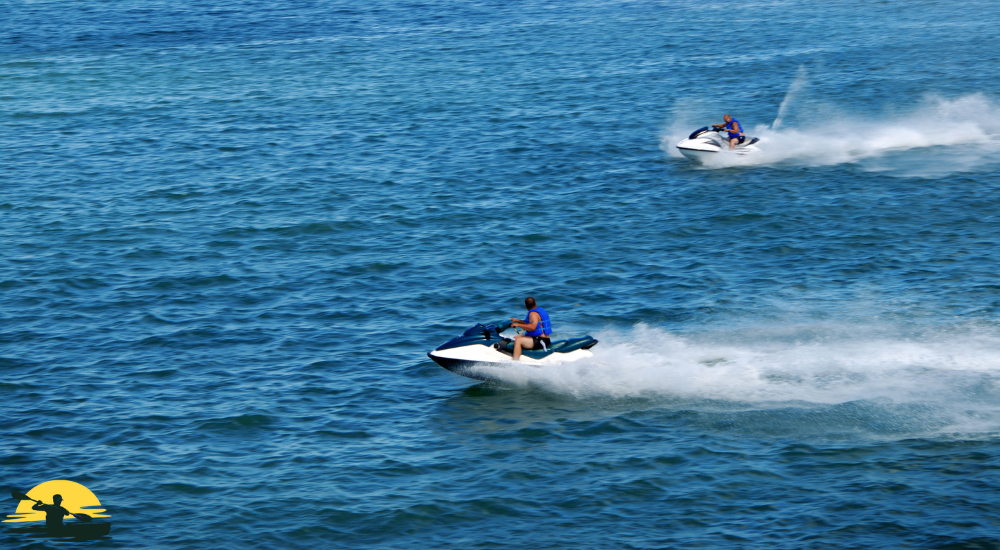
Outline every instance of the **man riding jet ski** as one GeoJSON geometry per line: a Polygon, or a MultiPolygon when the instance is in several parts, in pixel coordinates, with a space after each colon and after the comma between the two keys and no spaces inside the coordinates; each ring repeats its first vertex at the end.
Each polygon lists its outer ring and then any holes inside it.
{"type": "Polygon", "coordinates": [[[742,127],[738,121],[732,118],[729,114],[724,114],[724,124],[713,124],[712,128],[719,132],[726,129],[728,136],[730,150],[733,150],[737,144],[742,144],[745,140],[745,136],[742,127]]]}
{"type": "Polygon", "coordinates": [[[526,297],[525,306],[529,313],[528,319],[524,321],[514,318],[510,318],[512,326],[517,329],[525,329],[525,335],[514,338],[514,346],[512,354],[513,360],[518,361],[522,353],[522,347],[525,349],[546,348],[551,345],[550,336],[552,332],[552,327],[550,319],[546,311],[537,306],[533,297],[526,297]]]}
{"type": "Polygon", "coordinates": [[[678,150],[689,159],[703,162],[713,157],[727,148],[731,151],[741,155],[760,151],[755,144],[760,140],[754,136],[748,143],[742,125],[727,113],[724,117],[724,124],[713,124],[711,130],[706,126],[695,131],[686,139],[677,144],[678,150]],[[721,136],[723,132],[727,133],[725,137],[721,136]]]}
{"type": "Polygon", "coordinates": [[[478,324],[427,354],[435,362],[448,370],[467,377],[482,380],[492,379],[488,371],[471,368],[477,365],[497,366],[514,361],[538,367],[545,365],[573,361],[593,355],[589,350],[599,342],[590,336],[552,342],[549,337],[552,331],[550,319],[545,311],[537,307],[532,298],[525,301],[530,313],[527,320],[511,319],[488,324],[478,324]],[[528,329],[527,333],[511,339],[503,337],[501,333],[510,328],[528,329]]]}

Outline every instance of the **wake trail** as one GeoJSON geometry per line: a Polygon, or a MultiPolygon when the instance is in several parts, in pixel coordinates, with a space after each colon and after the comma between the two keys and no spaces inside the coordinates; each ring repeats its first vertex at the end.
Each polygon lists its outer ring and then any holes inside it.
{"type": "Polygon", "coordinates": [[[860,422],[883,422],[886,416],[898,416],[900,408],[921,411],[922,424],[939,432],[1000,433],[1000,331],[985,331],[972,327],[917,334],[899,327],[826,324],[770,327],[680,335],[640,324],[627,331],[598,334],[599,343],[592,358],[540,368],[512,364],[502,370],[501,379],[514,386],[527,387],[579,399],[642,399],[676,401],[689,410],[712,410],[809,409],[865,403],[871,406],[860,422]]]}

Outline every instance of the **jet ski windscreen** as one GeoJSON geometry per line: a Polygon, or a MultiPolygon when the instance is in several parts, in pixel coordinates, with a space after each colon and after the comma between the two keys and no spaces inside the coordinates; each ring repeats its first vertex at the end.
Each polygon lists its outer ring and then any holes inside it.
{"type": "Polygon", "coordinates": [[[469,337],[481,335],[499,339],[501,338],[500,333],[510,328],[512,324],[510,320],[504,320],[493,323],[485,324],[478,324],[466,330],[462,336],[469,337]]]}
{"type": "Polygon", "coordinates": [[[688,139],[694,139],[701,134],[707,131],[708,131],[708,127],[702,127],[691,134],[688,139]]]}

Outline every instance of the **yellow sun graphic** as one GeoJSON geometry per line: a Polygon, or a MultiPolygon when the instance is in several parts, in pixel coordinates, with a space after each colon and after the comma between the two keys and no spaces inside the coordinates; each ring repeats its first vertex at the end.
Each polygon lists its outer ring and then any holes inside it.
{"type": "MultiPolygon", "coordinates": [[[[95,518],[111,516],[99,514],[106,509],[94,509],[85,507],[97,507],[102,505],[95,495],[86,487],[76,482],[65,480],[52,480],[39,484],[25,494],[35,500],[40,500],[47,504],[53,504],[53,495],[59,494],[63,497],[62,506],[72,513],[85,513],[95,518]]],[[[16,522],[45,521],[46,515],[44,511],[31,510],[35,502],[24,500],[19,503],[14,514],[9,514],[4,522],[16,522]]]]}

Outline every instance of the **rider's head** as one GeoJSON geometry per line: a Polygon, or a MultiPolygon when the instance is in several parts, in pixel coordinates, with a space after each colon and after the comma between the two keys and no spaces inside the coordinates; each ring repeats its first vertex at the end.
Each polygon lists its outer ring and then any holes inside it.
{"type": "Polygon", "coordinates": [[[536,307],[536,303],[534,298],[532,297],[527,297],[525,300],[525,305],[528,310],[532,309],[536,307]]]}
{"type": "Polygon", "coordinates": [[[723,116],[725,122],[730,122],[732,118],[729,114],[725,114],[724,117],[723,116]]]}
{"type": "Polygon", "coordinates": [[[59,505],[63,499],[60,494],[55,494],[57,495],[53,495],[53,502],[57,505],[59,505]]]}

